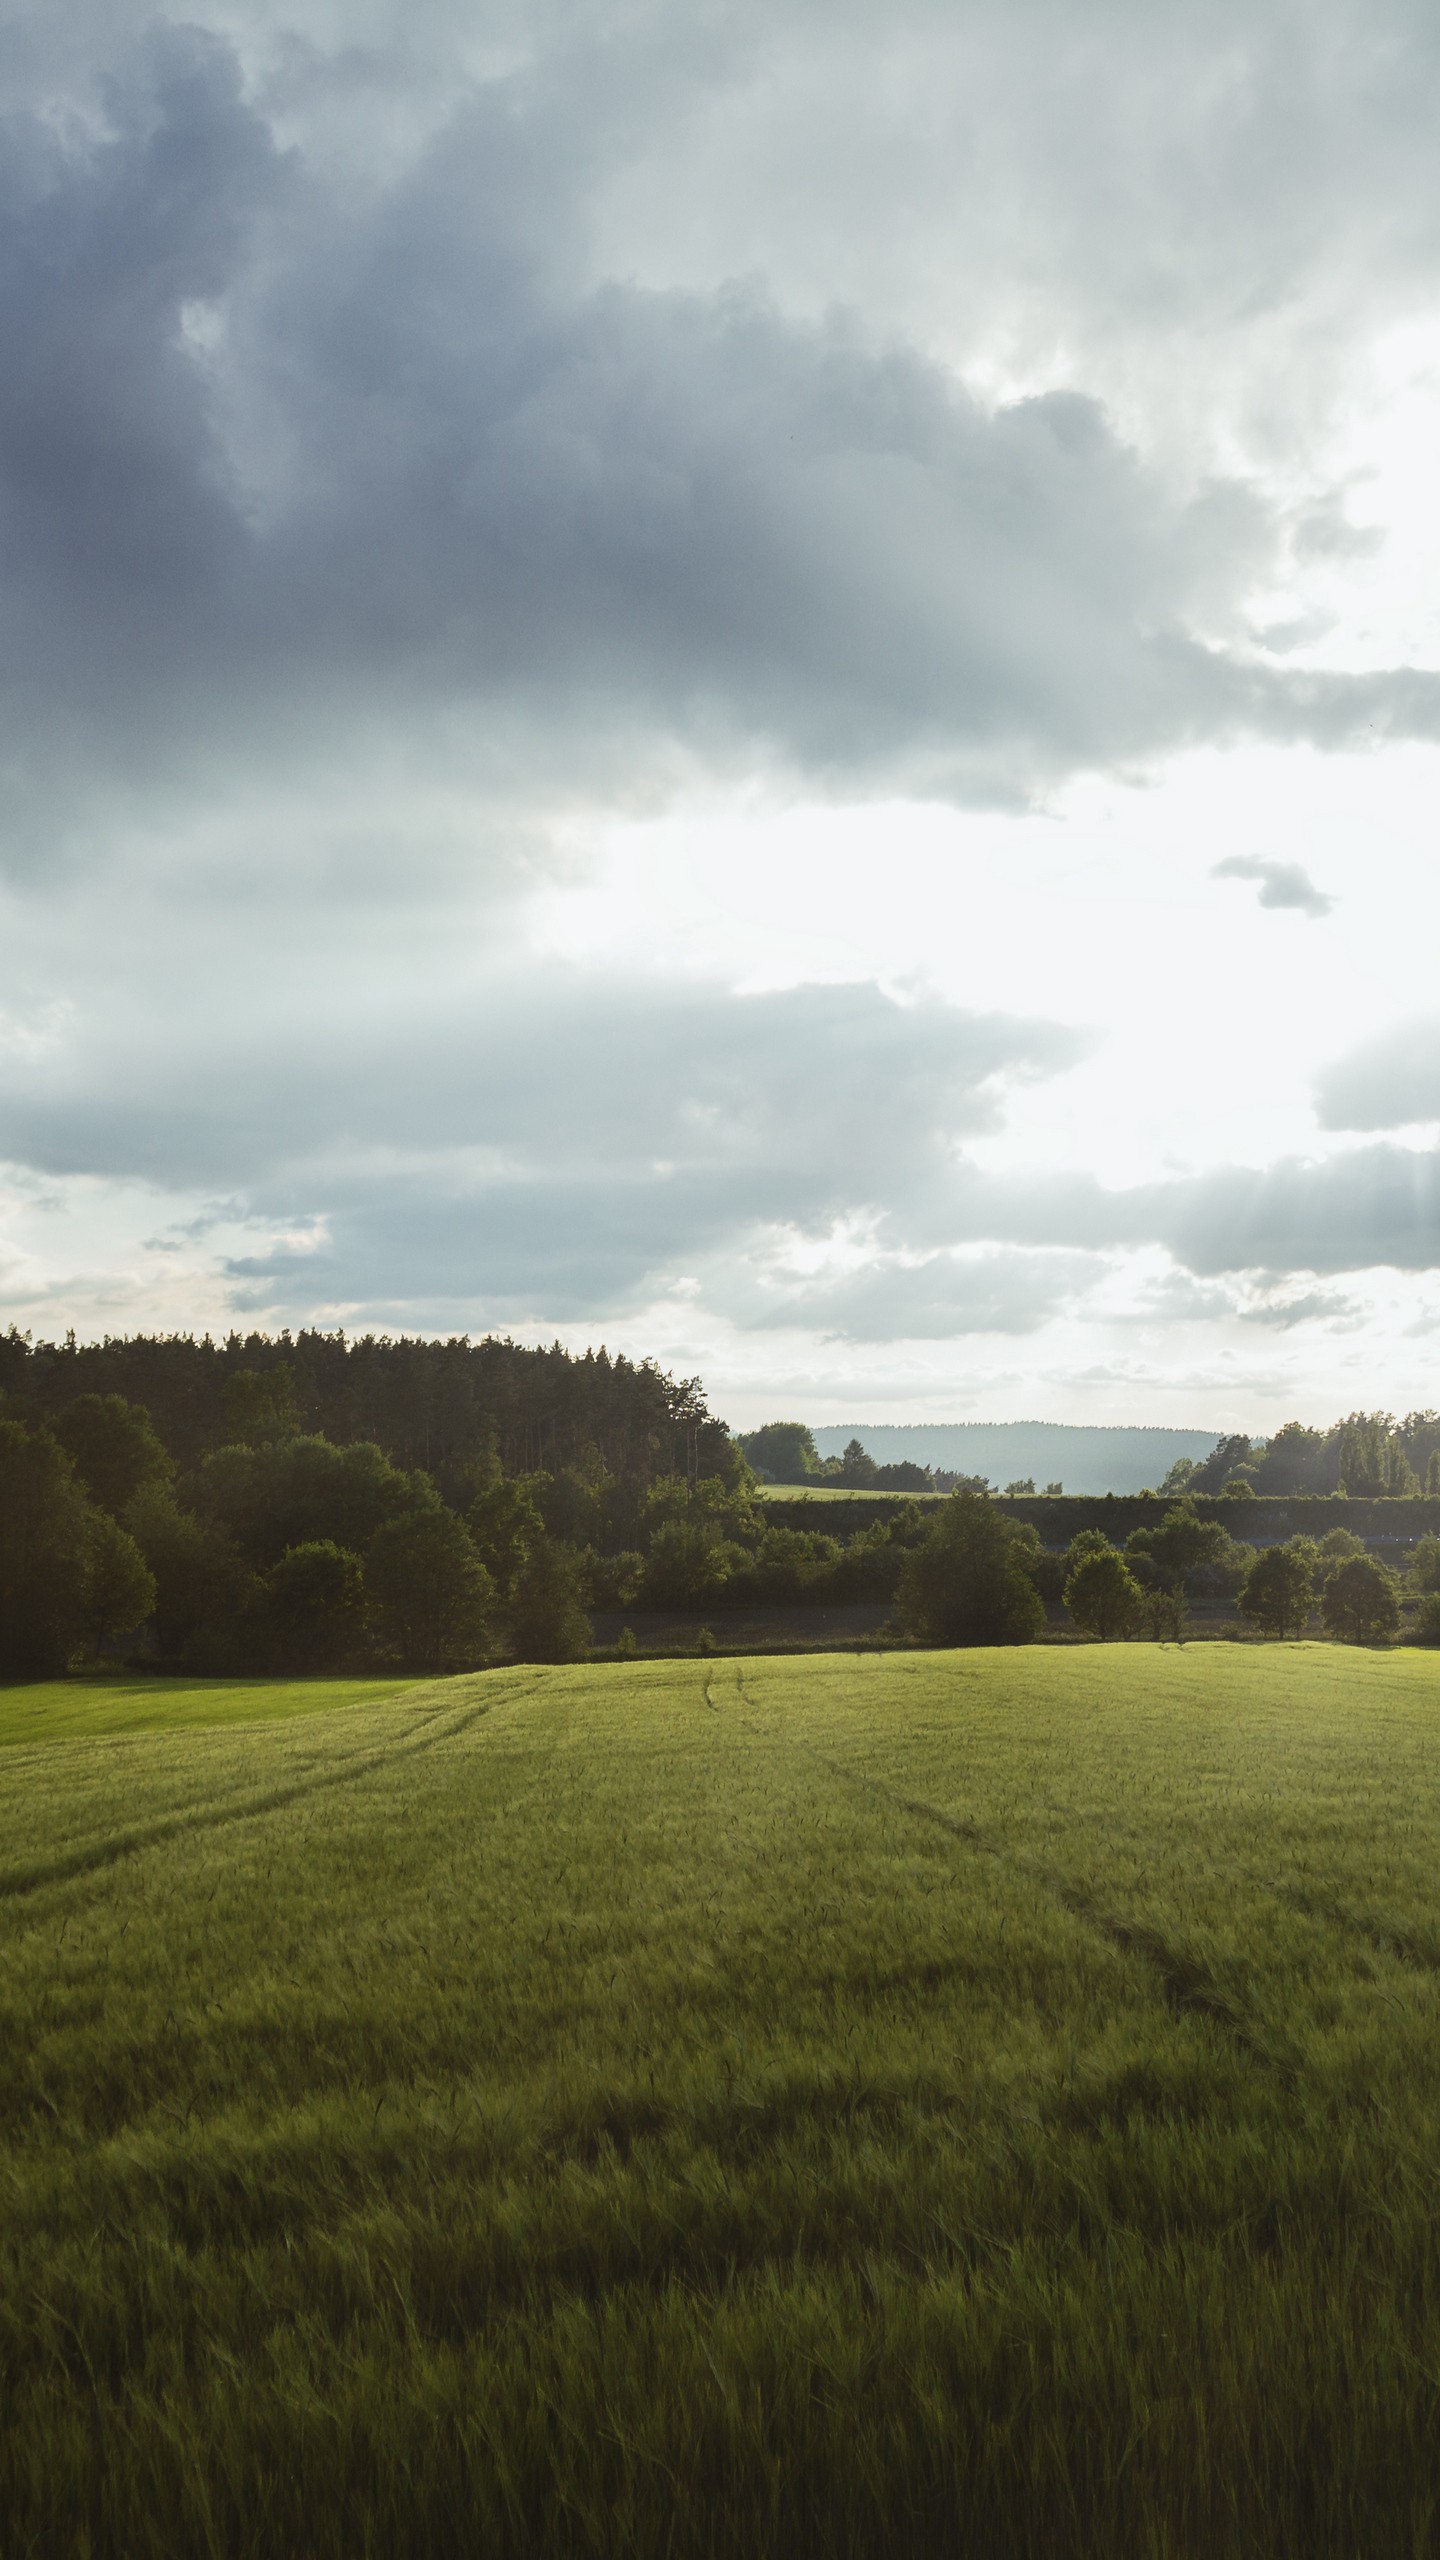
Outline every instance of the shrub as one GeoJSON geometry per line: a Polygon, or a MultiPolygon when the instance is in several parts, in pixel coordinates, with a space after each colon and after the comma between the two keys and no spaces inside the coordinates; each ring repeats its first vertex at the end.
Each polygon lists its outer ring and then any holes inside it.
{"type": "Polygon", "coordinates": [[[1023,1560],[1033,1543],[984,1496],[960,1491],[944,1504],[921,1546],[908,1557],[900,1582],[898,1616],[905,1629],[934,1643],[954,1645],[1007,1644],[1032,1641],[1044,1624],[1044,1608],[1023,1560]]]}
{"type": "Polygon", "coordinates": [[[1396,1576],[1373,1558],[1364,1555],[1339,1563],[1326,1577],[1321,1596],[1321,1616],[1327,1631],[1344,1641],[1359,1644],[1375,1644],[1393,1639],[1399,1625],[1400,1593],[1396,1576]]]}
{"type": "Polygon", "coordinates": [[[717,1536],[705,1520],[676,1519],[665,1522],[653,1532],[638,1596],[647,1607],[684,1609],[703,1606],[717,1598],[734,1571],[746,1569],[750,1560],[744,1549],[717,1536]]]}

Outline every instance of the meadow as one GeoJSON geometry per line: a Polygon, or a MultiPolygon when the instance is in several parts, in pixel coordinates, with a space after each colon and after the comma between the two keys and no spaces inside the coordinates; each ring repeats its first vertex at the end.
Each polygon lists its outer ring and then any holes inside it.
{"type": "Polygon", "coordinates": [[[501,1670],[435,1684],[73,1682],[0,1693],[4,2250],[0,2258],[0,2549],[110,2557],[744,2555],[1419,2555],[1440,2531],[1440,1660],[1299,1644],[1100,1647],[501,1670]]]}

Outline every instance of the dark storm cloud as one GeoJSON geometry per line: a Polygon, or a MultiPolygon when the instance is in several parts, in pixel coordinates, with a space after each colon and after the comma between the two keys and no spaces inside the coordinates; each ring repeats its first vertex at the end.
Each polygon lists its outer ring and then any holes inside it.
{"type": "Polygon", "coordinates": [[[38,807],[87,773],[196,778],[211,760],[335,753],[382,725],[447,731],[447,753],[517,757],[537,792],[629,747],[633,767],[679,740],[724,767],[768,761],[825,778],[1014,798],[1048,775],[1244,732],[1345,743],[1382,734],[1440,734],[1440,685],[1431,676],[1282,674],[1213,640],[1275,548],[1276,528],[1255,496],[1217,483],[1182,499],[1118,439],[1097,403],[1067,391],[986,412],[924,357],[844,323],[787,320],[757,288],[661,293],[585,278],[578,242],[606,119],[587,140],[581,100],[561,78],[500,80],[458,104],[443,131],[392,184],[363,189],[275,143],[221,42],[174,33],[150,39],[110,85],[104,136],[11,119],[0,208],[6,371],[0,394],[0,701],[10,781],[38,807]]]}
{"type": "Polygon", "coordinates": [[[1297,863],[1238,856],[1230,857],[1213,866],[1212,876],[1259,882],[1258,904],[1263,907],[1295,910],[1316,919],[1331,913],[1337,901],[1318,890],[1303,867],[1297,863]]]}

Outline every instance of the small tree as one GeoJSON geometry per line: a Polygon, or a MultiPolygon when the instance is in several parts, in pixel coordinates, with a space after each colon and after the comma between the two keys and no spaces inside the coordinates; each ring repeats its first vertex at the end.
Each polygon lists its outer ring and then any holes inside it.
{"type": "Polygon", "coordinates": [[[1123,1638],[1135,1621],[1143,1601],[1142,1589],[1117,1550],[1111,1547],[1082,1554],[1065,1581],[1063,1597],[1067,1609],[1077,1625],[1103,1642],[1123,1638]]]}
{"type": "Polygon", "coordinates": [[[485,1656],[493,1595],[491,1583],[460,1520],[439,1506],[390,1520],[375,1532],[365,1564],[365,1591],[370,1613],[381,1640],[407,1667],[438,1670],[475,1664],[485,1656]]]}
{"type": "Polygon", "coordinates": [[[1396,1575],[1370,1556],[1360,1556],[1338,1564],[1326,1577],[1321,1596],[1321,1617],[1328,1632],[1346,1642],[1372,1645],[1393,1640],[1399,1626],[1400,1590],[1396,1575]]]}
{"type": "Polygon", "coordinates": [[[901,1576],[897,1615],[910,1632],[941,1645],[997,1645],[1032,1641],[1044,1625],[1044,1607],[1023,1559],[1039,1545],[981,1494],[958,1492],[945,1503],[920,1547],[908,1556],[901,1576]]]}
{"type": "Polygon", "coordinates": [[[527,1661],[559,1663],[585,1659],[590,1651],[591,1629],[580,1600],[580,1565],[572,1550],[544,1536],[533,1545],[519,1578],[509,1613],[511,1643],[517,1658],[527,1661]]]}
{"type": "Polygon", "coordinates": [[[1257,1624],[1265,1635],[1282,1639],[1302,1632],[1310,1613],[1313,1595],[1313,1543],[1307,1540],[1273,1546],[1257,1554],[1235,1603],[1240,1613],[1257,1624]]]}
{"type": "Polygon", "coordinates": [[[312,1674],[338,1667],[359,1646],[364,1628],[365,1576],[361,1558],[331,1541],[312,1541],[290,1548],[266,1576],[265,1624],[270,1656],[276,1668],[312,1674]]]}

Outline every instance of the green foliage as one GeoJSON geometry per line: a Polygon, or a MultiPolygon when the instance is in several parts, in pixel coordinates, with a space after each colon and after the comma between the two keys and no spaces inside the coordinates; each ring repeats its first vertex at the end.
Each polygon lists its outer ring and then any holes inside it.
{"type": "Polygon", "coordinates": [[[799,1483],[819,1473],[820,1462],[809,1426],[794,1422],[775,1422],[738,1436],[738,1446],[751,1467],[762,1479],[784,1483],[799,1483]]]}
{"type": "Polygon", "coordinates": [[[386,1520],[375,1532],[364,1565],[364,1597],[379,1644],[406,1668],[436,1669],[473,1664],[486,1656],[493,1595],[490,1580],[461,1521],[438,1504],[386,1520]]]}
{"type": "Polygon", "coordinates": [[[1440,1536],[1430,1533],[1417,1540],[1408,1560],[1406,1587],[1413,1595],[1440,1592],[1440,1536]]]}
{"type": "Polygon", "coordinates": [[[125,1531],[90,1502],[65,1451],[46,1430],[31,1432],[15,1421],[0,1421],[0,1678],[36,1679],[65,1670],[85,1647],[133,1631],[153,1604],[154,1586],[140,1554],[125,1531]]]}
{"type": "Polygon", "coordinates": [[[58,1415],[53,1425],[54,1436],[67,1451],[91,1500],[105,1511],[119,1515],[144,1484],[165,1482],[174,1474],[173,1464],[153,1429],[147,1412],[116,1395],[102,1396],[92,1394],[79,1396],[58,1415]]]}
{"type": "Polygon", "coordinates": [[[466,1524],[477,1552],[502,1603],[509,1603],[532,1545],[542,1536],[544,1527],[531,1479],[496,1477],[477,1494],[466,1516],[466,1524]]]}
{"type": "Polygon", "coordinates": [[[584,1660],[590,1648],[591,1631],[583,1606],[580,1562],[574,1551],[543,1536],[533,1544],[519,1578],[509,1612],[509,1631],[512,1650],[521,1661],[561,1664],[584,1660]]]}
{"type": "Polygon", "coordinates": [[[718,1597],[735,1572],[745,1570],[750,1560],[744,1549],[718,1535],[714,1523],[701,1517],[664,1521],[652,1535],[636,1597],[648,1609],[688,1609],[703,1606],[718,1597]]]}
{"type": "Polygon", "coordinates": [[[86,1633],[95,1649],[115,1638],[139,1633],[150,1616],[156,1600],[156,1584],[132,1535],[106,1511],[94,1510],[88,1528],[86,1565],[83,1584],[86,1633]]]}
{"type": "Polygon", "coordinates": [[[1281,1639],[1301,1634],[1307,1622],[1313,1599],[1316,1550],[1308,1538],[1272,1546],[1257,1553],[1237,1598],[1237,1608],[1267,1635],[1281,1639]]]}
{"type": "Polygon", "coordinates": [[[219,1438],[222,1444],[261,1447],[294,1436],[299,1428],[294,1376],[289,1364],[281,1362],[262,1368],[240,1368],[225,1378],[219,1397],[219,1438]]]}
{"type": "Polygon", "coordinates": [[[632,1605],[642,1590],[646,1559],[639,1550],[629,1550],[609,1555],[597,1555],[593,1549],[581,1549],[580,1554],[580,1585],[583,1604],[587,1609],[608,1610],[632,1605]]]}
{"type": "Polygon", "coordinates": [[[1440,1590],[1431,1590],[1426,1593],[1417,1611],[1411,1632],[1414,1643],[1429,1647],[1440,1646],[1440,1590]]]}
{"type": "Polygon", "coordinates": [[[360,1645],[364,1631],[366,1587],[362,1559],[331,1541],[311,1541],[288,1550],[266,1576],[264,1609],[266,1646],[273,1668],[298,1673],[316,1673],[340,1668],[360,1645]]]}
{"type": "MultiPolygon", "coordinates": [[[[847,1553],[838,1540],[820,1533],[781,1528],[767,1529],[759,1543],[753,1567],[745,1579],[747,1589],[759,1600],[780,1605],[800,1603],[831,1591],[847,1553]]],[[[857,1549],[856,1565],[878,1552],[891,1553],[884,1531],[869,1547],[857,1540],[850,1543],[857,1549]]],[[[864,1580],[863,1569],[851,1579],[864,1580]]]]}
{"type": "Polygon", "coordinates": [[[319,1437],[303,1436],[251,1448],[236,1446],[217,1450],[205,1461],[195,1488],[200,1513],[224,1529],[251,1562],[266,1567],[293,1546],[326,1540],[364,1556],[380,1526],[421,1509],[439,1509],[439,1497],[428,1477],[396,1469],[373,1443],[336,1446],[319,1437]]]}
{"type": "Polygon", "coordinates": [[[1202,1519],[1191,1503],[1184,1502],[1167,1513],[1159,1529],[1138,1529],[1128,1537],[1125,1553],[1132,1564],[1142,1567],[1139,1579],[1193,1595],[1204,1589],[1221,1590],[1238,1586],[1248,1558],[1220,1522],[1202,1519]]]}
{"type": "Polygon", "coordinates": [[[244,1630],[263,1600],[262,1588],[235,1542],[216,1521],[182,1510],[167,1488],[153,1484],[142,1488],[129,1505],[126,1519],[155,1582],[154,1633],[159,1655],[167,1661],[183,1661],[207,1672],[239,1668],[248,1647],[244,1630]]]}
{"type": "Polygon", "coordinates": [[[1396,1575],[1373,1558],[1364,1556],[1339,1563],[1327,1574],[1321,1593],[1321,1617],[1328,1632],[1347,1643],[1374,1644],[1392,1641],[1399,1625],[1400,1588],[1396,1575]]]}
{"type": "Polygon", "coordinates": [[[1321,1538],[1316,1549],[1318,1582],[1317,1589],[1327,1573],[1336,1564],[1355,1558],[1364,1558],[1368,1552],[1362,1540],[1349,1531],[1338,1527],[1330,1530],[1321,1538]]]}
{"type": "Polygon", "coordinates": [[[1080,1555],[1066,1579],[1063,1594],[1065,1606],[1079,1627],[1103,1641],[1112,1641],[1127,1634],[1141,1613],[1142,1589],[1119,1552],[1109,1545],[1080,1555]]]}
{"type": "Polygon", "coordinates": [[[1413,2560],[1433,2545],[1440,2256],[1433,2195],[1440,1681],[1430,1656],[1208,1646],[1165,1658],[1135,1649],[503,1672],[320,1714],[291,1687],[213,1687],[190,1697],[129,1683],[8,1692],[0,1728],[25,1744],[0,1807],[0,1947],[7,2015],[0,2496],[8,2548],[98,2560],[535,2558],[1092,2560],[1413,2560]],[[97,1751],[76,1714],[131,1716],[162,1721],[97,1751]]]}
{"type": "Polygon", "coordinates": [[[1158,1490],[1160,1494],[1166,1496],[1182,1494],[1190,1487],[1197,1470],[1196,1460],[1182,1455],[1173,1462],[1161,1480],[1158,1490]]]}
{"type": "Polygon", "coordinates": [[[953,1645],[1010,1644],[1032,1641],[1044,1625],[1044,1607],[1023,1559],[1039,1545],[1032,1530],[1028,1538],[984,1496],[963,1492],[951,1496],[939,1510],[921,1546],[907,1557],[899,1588],[897,1614],[906,1630],[932,1643],[953,1645]]]}

